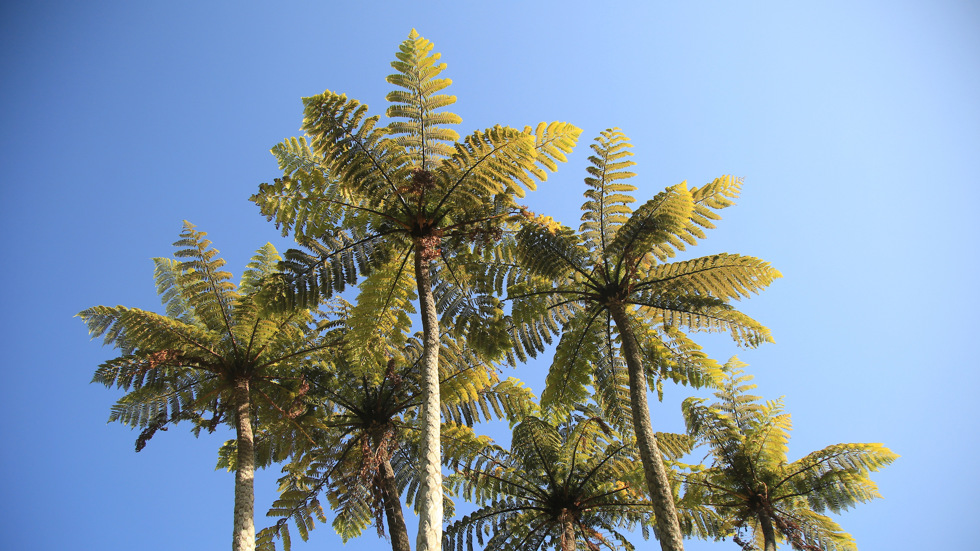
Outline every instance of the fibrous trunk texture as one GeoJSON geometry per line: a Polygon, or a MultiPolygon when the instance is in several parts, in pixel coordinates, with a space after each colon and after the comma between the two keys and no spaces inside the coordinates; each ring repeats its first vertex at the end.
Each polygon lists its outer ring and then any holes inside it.
{"type": "Polygon", "coordinates": [[[441,464],[441,445],[440,441],[441,419],[438,363],[439,355],[440,331],[429,269],[429,261],[423,258],[423,245],[418,241],[415,246],[415,267],[423,330],[422,387],[422,431],[420,475],[421,480],[419,524],[416,547],[416,551],[441,551],[443,514],[443,494],[441,464]]]}
{"type": "Polygon", "coordinates": [[[380,485],[384,493],[383,499],[385,511],[389,529],[392,551],[411,551],[409,537],[404,519],[400,497],[395,480],[393,469],[389,460],[385,458],[378,473],[380,485]]]}
{"type": "Polygon", "coordinates": [[[235,485],[233,551],[255,551],[254,507],[254,475],[255,465],[253,433],[250,415],[250,401],[249,380],[241,379],[235,382],[234,390],[237,445],[237,463],[235,485]]]}
{"type": "Polygon", "coordinates": [[[574,517],[567,509],[562,512],[559,519],[562,525],[563,530],[560,542],[561,551],[576,551],[576,546],[574,524],[574,517]]]}
{"type": "Polygon", "coordinates": [[[647,382],[639,347],[631,328],[623,306],[614,304],[609,309],[621,337],[621,349],[628,368],[632,417],[635,435],[656,520],[657,534],[663,551],[683,551],[683,537],[675,507],[669,481],[656,438],[652,428],[647,397],[647,382]]]}
{"type": "Polygon", "coordinates": [[[768,514],[764,511],[759,513],[758,517],[764,538],[764,551],[776,551],[776,543],[775,534],[772,521],[768,514]]]}

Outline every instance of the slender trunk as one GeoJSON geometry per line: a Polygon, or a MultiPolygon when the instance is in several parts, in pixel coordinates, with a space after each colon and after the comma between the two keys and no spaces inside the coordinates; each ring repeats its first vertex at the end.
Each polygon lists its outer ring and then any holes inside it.
{"type": "Polygon", "coordinates": [[[563,531],[560,540],[560,545],[561,551],[576,551],[576,546],[574,524],[574,516],[566,509],[560,514],[559,521],[561,522],[563,531]]]}
{"type": "Polygon", "coordinates": [[[441,446],[440,439],[441,421],[439,379],[439,354],[440,332],[429,269],[429,261],[423,258],[423,246],[417,241],[414,250],[415,267],[423,330],[422,385],[422,400],[421,463],[419,467],[421,473],[420,512],[416,551],[441,551],[443,514],[443,494],[441,464],[441,446]]]}
{"type": "Polygon", "coordinates": [[[758,518],[764,537],[764,551],[776,551],[776,544],[775,533],[771,519],[765,511],[758,512],[758,518]]]}
{"type": "Polygon", "coordinates": [[[235,382],[234,391],[237,446],[237,465],[235,483],[233,551],[255,551],[254,505],[254,478],[255,462],[253,434],[250,413],[250,399],[249,380],[242,378],[235,382]]]}
{"type": "Polygon", "coordinates": [[[384,494],[383,500],[390,536],[392,551],[411,551],[409,538],[403,514],[399,493],[390,461],[386,457],[381,465],[381,469],[378,475],[380,484],[384,494]]]}
{"type": "Polygon", "coordinates": [[[683,537],[678,518],[669,481],[656,438],[652,428],[647,397],[647,382],[639,346],[631,329],[623,305],[611,305],[609,309],[621,337],[621,347],[628,369],[632,417],[635,435],[656,520],[657,535],[663,551],[683,551],[683,537]]]}

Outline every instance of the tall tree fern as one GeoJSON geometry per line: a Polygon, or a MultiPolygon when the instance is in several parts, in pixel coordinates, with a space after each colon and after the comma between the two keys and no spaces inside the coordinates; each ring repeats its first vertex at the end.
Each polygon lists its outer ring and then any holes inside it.
{"type": "Polygon", "coordinates": [[[486,551],[535,551],[541,549],[572,551],[576,549],[634,549],[625,532],[640,526],[647,537],[646,521],[652,510],[642,491],[642,474],[636,466],[632,448],[617,441],[602,421],[596,418],[582,419],[576,417],[557,427],[537,417],[528,417],[514,429],[510,451],[495,445],[486,446],[457,465],[453,481],[464,497],[479,504],[479,508],[450,525],[446,532],[447,547],[452,551],[473,551],[477,543],[486,551]]]}
{"type": "MultiPolygon", "coordinates": [[[[388,95],[390,124],[379,128],[377,116],[367,116],[367,106],[331,91],[304,99],[304,138],[287,140],[273,149],[285,174],[273,184],[264,184],[252,199],[266,216],[310,251],[286,253],[293,298],[309,304],[357,280],[358,273],[367,277],[361,292],[375,302],[373,316],[384,316],[415,299],[419,301],[424,345],[422,360],[422,481],[418,551],[438,550],[441,544],[442,512],[439,370],[440,317],[457,334],[466,334],[469,344],[493,356],[500,355],[507,340],[498,301],[477,294],[483,272],[471,270],[475,258],[485,259],[503,224],[518,211],[517,201],[562,160],[574,145],[580,131],[569,124],[555,122],[521,130],[498,126],[461,138],[450,127],[462,119],[443,109],[455,102],[455,97],[442,93],[452,81],[439,77],[445,67],[430,42],[413,31],[401,45],[388,80],[396,88],[388,95]]],[[[363,330],[373,331],[368,316],[363,330]]]]}
{"type": "MultiPolygon", "coordinates": [[[[633,186],[626,182],[632,175],[628,138],[616,129],[603,132],[592,145],[581,227],[577,233],[546,218],[535,218],[517,235],[516,254],[530,276],[517,279],[508,289],[514,326],[553,328],[561,322],[562,333],[542,396],[543,407],[569,408],[589,397],[588,385],[595,387],[595,399],[618,428],[634,433],[646,475],[647,487],[656,511],[657,535],[664,550],[682,550],[682,533],[646,400],[649,384],[658,385],[663,378],[700,386],[717,378],[718,368],[685,333],[692,331],[728,331],[738,343],[753,346],[770,339],[768,329],[732,307],[730,303],[766,287],[779,273],[762,260],[726,253],[677,262],[667,261],[698,240],[719,216],[714,211],[729,206],[739,190],[740,181],[726,176],[697,189],[682,183],[666,189],[633,211],[633,186]]],[[[540,343],[517,335],[516,349],[531,351],[540,343]]]]}
{"type": "Polygon", "coordinates": [[[235,492],[233,550],[254,550],[255,538],[253,515],[254,427],[281,414],[288,418],[302,387],[298,375],[301,366],[315,359],[327,346],[312,323],[313,315],[307,310],[273,313],[263,310],[263,280],[274,271],[280,257],[270,243],[258,251],[236,287],[205,235],[186,222],[175,252],[176,259],[155,258],[157,288],[165,307],[166,315],[135,308],[98,306],[79,312],[93,337],[103,337],[105,344],[119,348],[121,355],[100,365],[92,381],[127,391],[113,407],[110,419],[143,429],[137,441],[137,452],[155,432],[182,421],[190,422],[195,435],[203,428],[211,430],[224,421],[235,428],[239,458],[235,471],[235,492]]]}
{"type": "Polygon", "coordinates": [[[688,398],[682,406],[690,435],[710,448],[712,465],[689,474],[686,480],[687,498],[697,500],[716,509],[738,542],[748,549],[754,543],[769,551],[775,551],[778,540],[788,541],[796,550],[855,551],[857,547],[852,537],[830,518],[820,513],[826,510],[837,512],[881,496],[868,475],[893,462],[898,456],[880,444],[837,444],[809,454],[791,463],[787,457],[791,416],[783,411],[782,399],[762,403],[760,397],[746,394],[757,386],[748,382],[753,378],[739,369],[745,365],[734,358],[726,366],[723,385],[715,395],[719,401],[706,405],[704,399],[688,398]],[[752,531],[752,541],[741,541],[739,533],[743,528],[752,531]]]}

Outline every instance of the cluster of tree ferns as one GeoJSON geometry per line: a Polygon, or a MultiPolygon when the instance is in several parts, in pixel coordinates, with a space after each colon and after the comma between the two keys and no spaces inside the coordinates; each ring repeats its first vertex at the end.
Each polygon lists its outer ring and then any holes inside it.
{"type": "Polygon", "coordinates": [[[228,423],[237,435],[219,451],[219,464],[235,472],[233,550],[290,548],[290,527],[305,540],[314,524],[328,522],[346,541],[373,525],[396,551],[412,549],[403,507],[413,507],[419,519],[415,550],[634,549],[628,538],[653,534],[664,550],[681,550],[685,537],[733,540],[745,549],[774,549],[779,541],[798,549],[855,549],[854,540],[826,515],[879,496],[868,475],[897,457],[879,444],[839,444],[788,462],[789,417],[778,402],[759,402],[735,359],[722,366],[705,355],[689,333],[727,331],[739,345],[753,347],[770,340],[769,330],[731,305],[769,285],[780,274],[763,260],[731,253],[672,262],[677,252],[694,245],[738,194],[741,180],[724,176],[698,188],[678,183],[634,208],[629,139],[616,129],[604,131],[592,143],[579,231],[522,208],[520,198],[564,162],[581,132],[570,124],[555,121],[521,129],[498,126],[461,137],[451,128],[462,120],[444,109],[455,101],[433,45],[413,31],[395,56],[385,127],[357,101],[331,91],[304,99],[304,137],[288,139],[272,149],[284,174],[250,198],[299,247],[280,255],[270,244],[259,249],[237,286],[203,232],[186,223],[172,259],[155,259],[155,278],[166,313],[123,307],[96,306],[80,313],[91,333],[122,352],[96,369],[94,380],[126,392],[112,408],[111,419],[140,428],[137,451],[159,430],[184,421],[196,434],[228,423]],[[666,382],[715,389],[716,403],[690,398],[682,406],[689,434],[654,433],[647,399],[666,382]],[[503,364],[520,365],[558,339],[540,401],[516,379],[498,377],[503,364]],[[280,495],[267,514],[276,521],[255,534],[253,482],[255,469],[281,464],[280,495]],[[513,438],[507,449],[478,433],[480,422],[493,419],[509,422],[513,438]],[[708,448],[709,464],[682,464],[698,445],[708,448]],[[473,504],[455,520],[454,499],[473,504]]]}

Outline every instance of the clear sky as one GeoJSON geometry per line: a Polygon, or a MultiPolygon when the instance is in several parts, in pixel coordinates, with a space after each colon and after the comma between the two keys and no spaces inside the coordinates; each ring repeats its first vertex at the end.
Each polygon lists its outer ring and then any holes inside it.
{"type": "MultiPolygon", "coordinates": [[[[195,439],[182,427],[158,434],[143,452],[133,453],[136,432],[105,420],[118,393],[88,383],[96,366],[116,353],[90,340],[76,312],[99,303],[157,309],[150,258],[169,255],[184,218],[208,233],[237,277],[253,251],[266,242],[289,246],[246,198],[278,172],[268,148],[299,131],[302,98],[329,89],[359,99],[382,115],[393,53],[413,27],[436,45],[448,67],[463,134],[498,123],[517,126],[558,119],[585,130],[577,152],[527,200],[529,207],[577,227],[588,144],[602,129],[618,126],[633,140],[640,200],[683,180],[697,186],[729,172],[746,179],[740,202],[692,253],[736,252],[767,259],[786,276],[740,307],[770,327],[777,343],[743,351],[716,337],[700,339],[719,361],[738,353],[768,399],[784,395],[795,424],[790,459],[837,442],[882,442],[903,457],[875,477],[885,499],[859,506],[839,519],[863,549],[975,548],[973,523],[980,513],[977,422],[976,291],[980,148],[980,9],[975,2],[531,2],[58,2],[41,0],[0,5],[0,218],[7,251],[2,273],[3,355],[0,394],[0,547],[11,549],[218,549],[228,547],[231,532],[233,475],[212,470],[223,434],[195,439]]],[[[681,430],[679,402],[690,390],[672,387],[652,414],[658,430],[681,430]]],[[[258,472],[257,525],[262,528],[278,471],[258,472]]],[[[510,371],[540,392],[546,362],[510,371]]],[[[324,526],[301,549],[327,549],[337,537],[324,526]]],[[[349,548],[388,549],[369,532],[349,548]]],[[[735,544],[694,542],[687,549],[736,549],[735,544]]]]}

